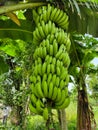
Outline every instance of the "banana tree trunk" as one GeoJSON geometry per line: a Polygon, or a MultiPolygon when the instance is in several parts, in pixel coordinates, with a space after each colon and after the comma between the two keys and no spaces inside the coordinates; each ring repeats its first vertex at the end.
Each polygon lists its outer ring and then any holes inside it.
{"type": "Polygon", "coordinates": [[[58,110],[58,116],[60,124],[61,130],[69,130],[67,128],[66,115],[65,109],[61,109],[63,110],[58,110]]]}
{"type": "Polygon", "coordinates": [[[91,126],[90,113],[88,101],[87,94],[85,91],[86,90],[78,90],[78,98],[77,113],[77,130],[91,130],[91,126]]]}

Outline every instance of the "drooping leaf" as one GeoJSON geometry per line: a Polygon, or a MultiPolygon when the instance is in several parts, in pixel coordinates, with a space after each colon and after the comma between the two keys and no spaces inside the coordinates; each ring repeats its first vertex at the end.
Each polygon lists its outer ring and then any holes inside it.
{"type": "Polygon", "coordinates": [[[19,39],[26,41],[30,41],[28,42],[32,41],[33,36],[33,32],[35,24],[34,26],[32,23],[32,22],[25,20],[20,20],[21,26],[20,27],[14,23],[10,20],[5,20],[7,21],[0,20],[0,39],[3,38],[19,39]]]}

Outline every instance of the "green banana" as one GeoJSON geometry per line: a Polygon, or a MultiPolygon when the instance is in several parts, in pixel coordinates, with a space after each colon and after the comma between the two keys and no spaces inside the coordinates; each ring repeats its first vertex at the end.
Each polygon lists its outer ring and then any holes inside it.
{"type": "Polygon", "coordinates": [[[61,94],[61,90],[62,89],[58,88],[57,95],[56,102],[59,102],[60,101],[62,96],[61,94]]]}
{"type": "Polygon", "coordinates": [[[53,74],[52,78],[52,82],[54,86],[56,83],[56,74],[53,74]]]}
{"type": "Polygon", "coordinates": [[[55,83],[57,87],[59,87],[60,79],[58,76],[56,79],[56,83],[55,83]]]}
{"type": "Polygon", "coordinates": [[[71,43],[69,36],[67,36],[66,47],[67,51],[71,50],[70,49],[71,43]]]}
{"type": "Polygon", "coordinates": [[[55,22],[58,17],[60,13],[60,9],[57,9],[57,11],[53,19],[55,22]]]}
{"type": "Polygon", "coordinates": [[[58,50],[58,45],[55,39],[53,42],[53,55],[55,56],[58,50]]]}
{"type": "Polygon", "coordinates": [[[45,41],[47,53],[49,53],[49,40],[47,38],[46,41],[45,41]]]}
{"type": "Polygon", "coordinates": [[[35,85],[36,81],[36,76],[35,75],[31,75],[30,77],[30,81],[34,83],[35,85]]]}
{"type": "Polygon", "coordinates": [[[46,74],[46,68],[47,66],[45,61],[42,66],[42,76],[45,72],[46,74]]]}
{"type": "Polygon", "coordinates": [[[65,86],[65,84],[64,80],[61,80],[60,83],[60,87],[59,85],[60,89],[63,89],[65,86]]]}
{"type": "Polygon", "coordinates": [[[53,91],[53,83],[51,82],[50,81],[48,93],[48,98],[50,98],[51,99],[53,91]]]}
{"type": "Polygon", "coordinates": [[[35,93],[35,86],[33,82],[31,85],[30,83],[30,88],[32,93],[35,93]]]}
{"type": "Polygon", "coordinates": [[[41,25],[38,25],[38,30],[42,40],[43,39],[45,38],[45,34],[43,30],[41,25]]]}
{"type": "Polygon", "coordinates": [[[55,67],[56,63],[56,58],[54,56],[52,59],[52,63],[55,67]]]}
{"type": "MultiPolygon", "coordinates": [[[[49,19],[48,25],[48,29],[49,35],[51,33],[52,25],[52,23],[49,19]]],[[[48,16],[47,15],[47,17],[48,17],[48,16]]]]}
{"type": "Polygon", "coordinates": [[[62,50],[59,50],[56,55],[56,57],[55,55],[56,59],[60,59],[59,58],[62,53],[62,50]]]}
{"type": "Polygon", "coordinates": [[[42,81],[48,80],[47,79],[47,74],[45,72],[42,77],[42,81]]]}
{"type": "Polygon", "coordinates": [[[48,76],[47,81],[48,86],[49,85],[52,79],[52,73],[49,73],[48,76]]]}
{"type": "Polygon", "coordinates": [[[68,21],[68,16],[64,13],[63,17],[60,19],[58,25],[61,26],[65,25],[68,21]]]}
{"type": "Polygon", "coordinates": [[[61,74],[60,68],[57,66],[56,69],[57,76],[60,76],[61,74]]]}
{"type": "Polygon", "coordinates": [[[39,82],[41,83],[41,77],[42,76],[38,75],[37,74],[36,83],[39,82]]]}
{"type": "Polygon", "coordinates": [[[46,47],[43,47],[42,51],[43,59],[46,57],[47,53],[46,47]]]}
{"type": "Polygon", "coordinates": [[[35,84],[35,93],[38,98],[44,98],[44,95],[42,90],[41,83],[39,82],[35,84]]]}
{"type": "Polygon", "coordinates": [[[50,45],[50,51],[49,52],[50,56],[53,56],[53,45],[50,45]]]}
{"type": "Polygon", "coordinates": [[[54,85],[53,94],[51,98],[54,102],[56,100],[58,88],[55,86],[54,85]]]}
{"type": "Polygon", "coordinates": [[[48,120],[49,117],[48,112],[48,108],[44,108],[43,113],[43,118],[46,120],[48,120]]]}
{"type": "Polygon", "coordinates": [[[42,19],[46,22],[45,23],[48,21],[47,16],[47,12],[46,9],[42,15],[42,19]]]}
{"type": "Polygon", "coordinates": [[[67,75],[68,75],[68,71],[67,68],[61,67],[61,73],[60,78],[61,80],[65,80],[67,75]]]}
{"type": "Polygon", "coordinates": [[[50,16],[50,20],[54,22],[55,22],[54,19],[55,16],[57,12],[57,8],[54,8],[54,10],[53,8],[50,16]]]}
{"type": "Polygon", "coordinates": [[[42,88],[44,95],[45,99],[48,95],[48,88],[47,83],[44,79],[42,82],[42,88]]]}
{"type": "Polygon", "coordinates": [[[61,96],[62,94],[61,99],[59,102],[55,102],[55,106],[59,106],[62,105],[66,97],[65,96],[65,91],[63,90],[61,90],[61,96]]]}
{"type": "Polygon", "coordinates": [[[45,26],[44,30],[46,37],[49,33],[48,32],[48,22],[45,26]]]}
{"type": "Polygon", "coordinates": [[[47,11],[47,21],[51,20],[50,19],[51,12],[52,10],[52,6],[51,8],[50,4],[48,4],[47,11]]]}
{"type": "Polygon", "coordinates": [[[56,105],[56,107],[54,108],[59,109],[64,109],[64,108],[68,107],[68,106],[70,102],[70,98],[68,97],[66,97],[64,101],[61,105],[56,105]]]}
{"type": "Polygon", "coordinates": [[[55,72],[55,68],[54,64],[50,64],[50,71],[53,75],[55,72]]]}
{"type": "Polygon", "coordinates": [[[36,108],[39,113],[43,112],[43,108],[41,107],[41,103],[39,98],[36,103],[36,108]]]}
{"type": "Polygon", "coordinates": [[[30,103],[29,104],[29,108],[32,113],[34,113],[38,114],[38,112],[36,108],[30,103]]]}
{"type": "Polygon", "coordinates": [[[57,25],[59,22],[60,24],[59,20],[60,21],[64,15],[64,13],[61,9],[60,12],[56,20],[57,25]]]}
{"type": "Polygon", "coordinates": [[[48,64],[47,67],[47,74],[51,73],[50,72],[50,64],[48,64]]]}
{"type": "Polygon", "coordinates": [[[37,70],[38,68],[38,74],[42,75],[42,64],[38,64],[37,70]]]}
{"type": "Polygon", "coordinates": [[[30,96],[30,99],[33,104],[36,104],[37,98],[33,92],[30,96]]]}

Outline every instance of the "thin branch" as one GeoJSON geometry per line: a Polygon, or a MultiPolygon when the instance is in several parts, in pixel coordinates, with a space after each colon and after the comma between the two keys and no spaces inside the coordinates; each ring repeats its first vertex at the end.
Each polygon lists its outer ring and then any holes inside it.
{"type": "Polygon", "coordinates": [[[4,6],[0,7],[0,14],[6,13],[9,12],[13,12],[13,11],[25,9],[39,6],[46,5],[46,3],[42,2],[36,3],[38,2],[34,3],[26,3],[13,5],[8,6],[4,6]]]}

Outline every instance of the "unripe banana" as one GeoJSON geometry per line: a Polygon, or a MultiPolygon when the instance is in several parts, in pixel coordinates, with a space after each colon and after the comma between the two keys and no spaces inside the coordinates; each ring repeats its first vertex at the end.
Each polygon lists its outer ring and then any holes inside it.
{"type": "Polygon", "coordinates": [[[50,71],[53,75],[55,72],[55,68],[54,64],[50,64],[50,71]]]}
{"type": "Polygon", "coordinates": [[[48,21],[47,16],[47,12],[46,9],[42,15],[42,19],[46,22],[45,23],[48,21]]]}
{"type": "Polygon", "coordinates": [[[49,52],[50,56],[53,56],[53,45],[50,45],[50,51],[49,52]]]}
{"type": "Polygon", "coordinates": [[[33,104],[36,104],[37,98],[33,92],[30,96],[30,99],[33,104]]]}
{"type": "Polygon", "coordinates": [[[38,113],[38,112],[36,108],[30,103],[29,106],[30,111],[33,113],[39,114],[38,113]]]}
{"type": "Polygon", "coordinates": [[[42,82],[43,81],[47,80],[47,75],[48,74],[44,73],[42,78],[42,82]]]}
{"type": "Polygon", "coordinates": [[[49,85],[52,79],[52,73],[49,73],[48,76],[47,81],[48,86],[49,85]]]}
{"type": "Polygon", "coordinates": [[[51,20],[50,19],[51,12],[52,10],[52,8],[49,3],[48,5],[47,9],[48,7],[47,12],[47,21],[51,20]]]}
{"type": "Polygon", "coordinates": [[[61,80],[60,83],[60,87],[59,85],[60,89],[63,89],[65,86],[65,84],[64,80],[61,80]]]}
{"type": "Polygon", "coordinates": [[[45,26],[44,31],[46,36],[49,34],[48,29],[48,22],[45,26]]]}
{"type": "Polygon", "coordinates": [[[41,83],[41,77],[42,76],[38,75],[37,74],[36,83],[39,82],[41,83]]]}
{"type": "Polygon", "coordinates": [[[58,76],[56,79],[56,83],[55,83],[58,88],[60,83],[60,78],[58,76]]]}
{"type": "Polygon", "coordinates": [[[30,81],[34,83],[35,85],[36,81],[36,76],[35,75],[31,75],[30,77],[30,81]]]}
{"type": "Polygon", "coordinates": [[[38,64],[37,70],[38,68],[38,74],[42,75],[42,64],[38,64]]]}
{"type": "Polygon", "coordinates": [[[30,83],[30,86],[31,92],[35,94],[35,86],[33,82],[31,85],[30,83]]]}
{"type": "Polygon", "coordinates": [[[56,58],[54,57],[53,59],[52,57],[52,61],[53,65],[56,65],[56,58]]]}
{"type": "Polygon", "coordinates": [[[47,66],[45,61],[42,66],[42,76],[45,72],[46,74],[46,68],[47,66]]]}
{"type": "Polygon", "coordinates": [[[45,38],[45,34],[43,30],[41,25],[39,25],[38,28],[39,33],[41,37],[41,40],[43,38],[44,39],[45,38]]]}
{"type": "Polygon", "coordinates": [[[56,70],[57,77],[58,76],[62,75],[61,74],[60,69],[57,65],[56,70]]]}
{"type": "Polygon", "coordinates": [[[62,96],[61,94],[61,90],[62,89],[58,88],[57,95],[56,102],[59,102],[60,101],[62,96]]]}
{"type": "Polygon", "coordinates": [[[54,17],[54,20],[55,22],[58,17],[60,13],[60,9],[57,9],[57,11],[54,17]]]}
{"type": "Polygon", "coordinates": [[[53,52],[54,56],[55,56],[58,50],[58,45],[55,39],[53,42],[53,52]]]}
{"type": "Polygon", "coordinates": [[[48,108],[44,108],[43,113],[43,118],[46,120],[48,120],[49,116],[48,115],[48,108]]]}
{"type": "Polygon", "coordinates": [[[47,53],[49,53],[49,46],[50,48],[49,44],[49,40],[47,38],[45,41],[47,53]]]}
{"type": "Polygon", "coordinates": [[[35,93],[38,98],[44,98],[44,95],[42,91],[41,83],[39,82],[35,84],[35,93]]]}
{"type": "Polygon", "coordinates": [[[56,59],[60,59],[59,58],[62,53],[62,50],[59,50],[56,55],[56,57],[55,55],[56,59]]]}
{"type": "Polygon", "coordinates": [[[67,75],[68,75],[68,71],[67,68],[61,67],[61,73],[63,74],[60,75],[60,79],[63,80],[65,80],[67,75]]]}
{"type": "Polygon", "coordinates": [[[66,97],[65,96],[65,91],[63,90],[61,90],[61,94],[62,96],[60,101],[55,103],[55,106],[59,106],[62,105],[66,97]]]}
{"type": "Polygon", "coordinates": [[[54,102],[56,100],[58,88],[55,86],[54,85],[53,94],[51,98],[54,102]]]}
{"type": "Polygon", "coordinates": [[[46,57],[47,53],[46,47],[43,47],[42,51],[43,50],[42,52],[43,58],[44,59],[46,57]]]}
{"type": "Polygon", "coordinates": [[[59,22],[64,15],[64,13],[61,9],[58,17],[57,16],[56,22],[59,23],[59,22]]]}
{"type": "Polygon", "coordinates": [[[54,86],[56,83],[56,74],[53,74],[52,78],[52,82],[54,86]]]}
{"type": "Polygon", "coordinates": [[[68,97],[66,97],[64,101],[61,105],[56,105],[56,107],[54,108],[59,109],[64,109],[64,108],[68,107],[68,106],[70,102],[70,98],[68,97]]]}
{"type": "Polygon", "coordinates": [[[54,22],[54,18],[57,12],[57,8],[54,8],[50,16],[50,20],[54,22]]]}
{"type": "Polygon", "coordinates": [[[43,108],[41,107],[41,103],[39,98],[36,103],[36,108],[39,113],[43,112],[43,108]]]}
{"type": "Polygon", "coordinates": [[[48,98],[52,99],[51,98],[53,93],[53,83],[51,82],[50,81],[48,93],[48,98]]]}
{"type": "Polygon", "coordinates": [[[50,72],[50,68],[51,70],[50,65],[49,63],[47,66],[47,74],[51,73],[50,72]]]}
{"type": "Polygon", "coordinates": [[[45,99],[48,95],[48,88],[47,83],[44,79],[42,82],[42,87],[45,99]]]}

